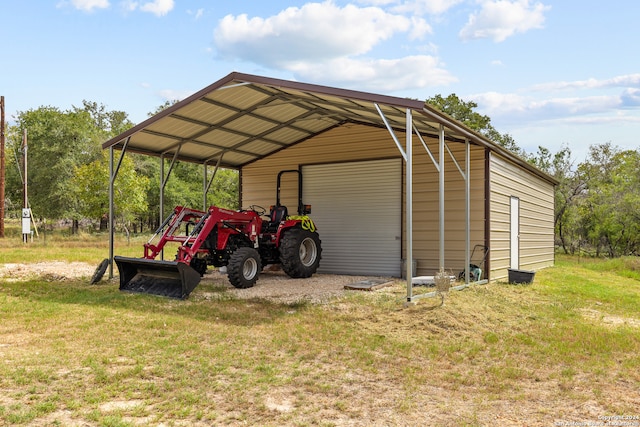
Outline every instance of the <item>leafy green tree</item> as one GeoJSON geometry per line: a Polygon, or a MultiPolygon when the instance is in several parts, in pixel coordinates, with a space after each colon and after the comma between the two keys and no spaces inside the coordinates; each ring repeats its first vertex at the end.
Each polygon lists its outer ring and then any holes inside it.
{"type": "Polygon", "coordinates": [[[214,179],[207,198],[208,204],[234,210],[240,208],[239,203],[239,183],[238,172],[234,170],[224,169],[219,169],[214,179]]]}
{"type": "MultiPolygon", "coordinates": [[[[108,153],[105,149],[100,158],[88,164],[75,167],[74,177],[72,181],[75,196],[83,202],[80,209],[81,216],[88,218],[105,218],[109,211],[109,164],[108,153]]],[[[148,210],[148,204],[146,198],[146,192],[149,186],[149,181],[147,177],[137,174],[134,168],[133,160],[125,156],[120,167],[114,188],[114,203],[116,210],[116,215],[126,227],[140,217],[146,214],[148,210]]]]}
{"type": "Polygon", "coordinates": [[[107,110],[106,106],[91,101],[83,100],[83,108],[73,107],[73,112],[86,112],[90,115],[96,129],[102,134],[100,137],[108,139],[117,136],[135,125],[129,120],[127,113],[115,110],[111,111],[107,110]]]}
{"type": "MultiPolygon", "coordinates": [[[[74,196],[69,182],[73,176],[75,166],[92,161],[99,153],[98,139],[99,135],[93,124],[89,113],[83,111],[65,112],[53,107],[41,107],[37,109],[19,113],[16,127],[11,131],[12,140],[11,147],[15,157],[23,159],[21,141],[24,130],[27,131],[28,186],[29,200],[35,215],[53,219],[60,218],[77,218],[79,202],[74,196]]],[[[21,188],[12,188],[11,195],[20,192],[21,188]]]]}
{"type": "Polygon", "coordinates": [[[439,94],[426,100],[426,102],[455,119],[463,123],[471,129],[480,132],[487,129],[490,125],[491,120],[488,116],[480,114],[476,111],[478,104],[473,101],[464,101],[458,97],[454,92],[446,97],[439,94]]]}
{"type": "Polygon", "coordinates": [[[605,254],[610,257],[632,254],[638,254],[640,247],[640,217],[637,212],[637,208],[640,204],[640,152],[632,150],[621,150],[610,143],[590,146],[588,159],[577,167],[586,184],[585,194],[580,206],[582,230],[588,242],[595,250],[595,256],[605,254]]]}
{"type": "Polygon", "coordinates": [[[23,186],[21,165],[22,153],[20,146],[23,136],[19,134],[20,130],[17,126],[11,126],[7,126],[5,154],[5,199],[6,217],[19,216],[23,198],[23,186]]]}
{"type": "MultiPolygon", "coordinates": [[[[99,158],[101,154],[100,143],[132,125],[125,112],[107,111],[105,106],[83,100],[83,108],[74,107],[70,110],[64,111],[54,107],[42,107],[18,113],[16,125],[12,126],[9,132],[8,157],[16,159],[16,165],[21,163],[23,158],[22,139],[25,129],[27,133],[28,184],[29,202],[36,216],[54,219],[72,219],[74,225],[71,231],[77,231],[78,220],[82,218],[82,212],[86,211],[83,199],[78,198],[73,179],[78,166],[88,164],[99,158]]],[[[22,178],[18,167],[15,172],[9,175],[8,194],[12,200],[21,200],[22,188],[22,178]]]]}
{"type": "MultiPolygon", "coordinates": [[[[165,211],[163,216],[168,215],[169,210],[178,205],[191,207],[199,209],[203,207],[203,166],[198,164],[183,162],[177,162],[164,190],[164,201],[165,211]]],[[[146,198],[149,204],[148,215],[145,222],[148,227],[155,228],[159,225],[160,163],[160,159],[143,156],[135,156],[136,169],[139,174],[148,178],[150,183],[147,192],[146,198]]],[[[207,205],[214,205],[230,209],[238,209],[238,194],[239,182],[237,170],[219,169],[207,194],[207,205]]],[[[167,174],[170,162],[165,159],[165,174],[167,174]]],[[[213,171],[210,167],[209,176],[213,171]]]]}

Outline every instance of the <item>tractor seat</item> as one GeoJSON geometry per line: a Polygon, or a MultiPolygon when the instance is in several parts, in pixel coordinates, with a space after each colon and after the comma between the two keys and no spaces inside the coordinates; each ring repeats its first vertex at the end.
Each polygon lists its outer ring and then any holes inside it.
{"type": "Polygon", "coordinates": [[[276,206],[271,209],[270,215],[270,220],[262,224],[265,224],[264,228],[264,232],[271,233],[276,232],[280,223],[287,218],[288,214],[288,210],[286,206],[276,206]]]}
{"type": "Polygon", "coordinates": [[[270,214],[270,222],[278,224],[285,219],[288,215],[288,211],[286,206],[275,206],[272,210],[270,214]]]}

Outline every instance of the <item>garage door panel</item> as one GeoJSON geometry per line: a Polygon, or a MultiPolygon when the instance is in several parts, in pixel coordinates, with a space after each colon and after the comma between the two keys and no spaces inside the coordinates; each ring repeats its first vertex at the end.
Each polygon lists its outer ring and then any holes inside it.
{"type": "Polygon", "coordinates": [[[323,257],[319,268],[320,273],[400,276],[401,242],[401,206],[402,164],[399,158],[373,161],[303,166],[304,186],[304,202],[312,205],[312,217],[318,228],[323,248],[323,257]]]}

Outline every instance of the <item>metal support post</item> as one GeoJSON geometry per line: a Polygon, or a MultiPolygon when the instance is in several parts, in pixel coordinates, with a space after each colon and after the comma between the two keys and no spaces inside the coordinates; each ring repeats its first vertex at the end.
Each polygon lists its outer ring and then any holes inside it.
{"type": "Polygon", "coordinates": [[[112,279],[114,276],[113,266],[114,252],[114,149],[112,145],[109,149],[109,174],[110,178],[109,185],[109,221],[108,219],[109,233],[109,279],[112,279]]]}
{"type": "Polygon", "coordinates": [[[470,171],[470,144],[469,139],[465,139],[465,211],[465,282],[467,285],[470,281],[470,210],[470,178],[471,180],[470,171]]]}
{"type": "Polygon", "coordinates": [[[204,191],[204,200],[203,211],[207,211],[208,207],[207,200],[207,195],[220,167],[221,162],[225,152],[222,152],[216,163],[213,173],[210,179],[207,179],[207,161],[205,161],[204,166],[204,180],[203,184],[204,186],[203,193],[204,191]]]}
{"type": "Polygon", "coordinates": [[[413,285],[412,281],[413,251],[413,243],[412,210],[413,206],[412,195],[412,130],[412,114],[410,109],[406,109],[406,114],[406,165],[406,251],[407,302],[413,302],[413,285]]]}
{"type": "Polygon", "coordinates": [[[440,271],[444,271],[445,249],[445,232],[444,225],[445,215],[444,204],[445,182],[445,153],[444,155],[445,147],[444,125],[440,124],[439,129],[439,203],[439,267],[440,271]]]}
{"type": "MultiPolygon", "coordinates": [[[[162,224],[164,217],[164,189],[165,185],[164,174],[164,154],[161,154],[160,159],[160,177],[159,200],[159,224],[162,224]]],[[[164,261],[164,248],[160,253],[160,259],[164,261]]]]}
{"type": "Polygon", "coordinates": [[[114,218],[115,212],[114,187],[116,178],[125,155],[130,138],[127,138],[123,144],[121,154],[117,164],[114,161],[114,150],[113,146],[109,147],[109,212],[109,259],[109,277],[111,280],[114,276],[113,265],[114,254],[115,220],[114,218]]]}
{"type": "Polygon", "coordinates": [[[204,161],[203,164],[203,211],[207,211],[207,187],[208,177],[207,179],[208,172],[208,168],[207,161],[204,161]]]}

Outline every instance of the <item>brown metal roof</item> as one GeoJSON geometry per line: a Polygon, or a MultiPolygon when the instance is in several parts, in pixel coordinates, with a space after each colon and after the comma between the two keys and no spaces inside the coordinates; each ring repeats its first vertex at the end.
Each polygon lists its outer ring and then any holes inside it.
{"type": "Polygon", "coordinates": [[[148,155],[174,157],[179,160],[210,164],[220,162],[221,167],[238,168],[345,123],[355,123],[381,127],[386,126],[376,107],[380,108],[389,125],[400,132],[405,130],[407,109],[412,110],[413,124],[421,135],[435,135],[442,123],[447,139],[460,140],[469,139],[472,143],[485,146],[511,158],[529,169],[530,165],[478,134],[421,101],[283,80],[234,72],[103,144],[103,148],[122,149],[128,138],[126,151],[148,155]]]}

